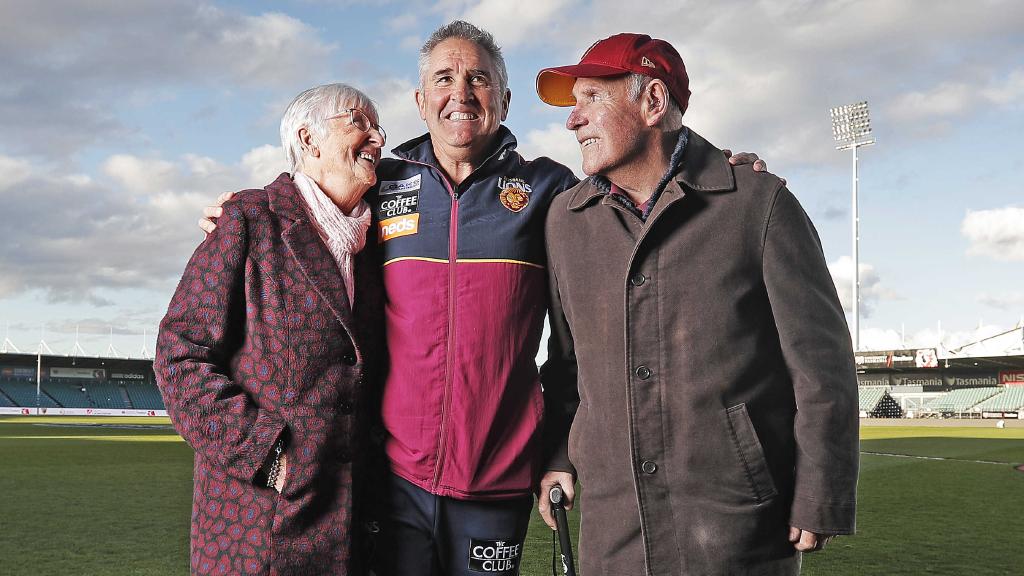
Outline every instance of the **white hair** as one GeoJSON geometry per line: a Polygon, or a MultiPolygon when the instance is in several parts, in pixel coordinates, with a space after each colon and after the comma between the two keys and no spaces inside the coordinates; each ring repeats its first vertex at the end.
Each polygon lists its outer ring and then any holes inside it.
{"type": "Polygon", "coordinates": [[[429,65],[429,58],[432,51],[442,42],[449,39],[462,39],[473,43],[485,51],[489,56],[495,69],[496,79],[500,94],[504,96],[508,85],[508,75],[504,59],[501,50],[490,33],[468,22],[456,20],[437,28],[420,49],[419,62],[420,88],[424,87],[429,65]]]}
{"type": "MultiPolygon", "coordinates": [[[[627,96],[630,102],[636,102],[647,86],[653,79],[652,77],[636,73],[629,73],[626,78],[627,88],[627,96]]],[[[662,125],[664,129],[672,131],[676,130],[682,127],[682,118],[683,114],[678,104],[672,95],[668,92],[666,87],[669,102],[667,111],[662,121],[662,125]]]]}
{"type": "Polygon", "coordinates": [[[285,111],[280,123],[280,137],[292,174],[301,169],[303,164],[302,145],[299,136],[300,129],[304,127],[317,139],[321,140],[327,136],[327,119],[348,108],[360,108],[366,111],[371,111],[377,116],[377,110],[372,100],[360,90],[342,83],[333,83],[314,87],[306,90],[295,97],[285,111]]]}

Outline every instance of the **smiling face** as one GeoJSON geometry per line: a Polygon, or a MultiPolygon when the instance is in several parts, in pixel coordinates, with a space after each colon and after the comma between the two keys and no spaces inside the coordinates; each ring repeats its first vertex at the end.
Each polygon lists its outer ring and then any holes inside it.
{"type": "Polygon", "coordinates": [[[583,157],[583,172],[588,175],[601,174],[616,182],[615,173],[628,168],[641,154],[645,145],[641,135],[648,128],[640,113],[640,103],[628,100],[627,82],[624,76],[608,78],[577,78],[572,91],[576,103],[567,120],[566,127],[575,132],[583,157]]]}
{"type": "MultiPolygon", "coordinates": [[[[359,194],[356,201],[377,181],[375,170],[380,159],[383,139],[378,131],[374,129],[364,132],[351,123],[351,113],[341,112],[338,116],[326,120],[327,134],[322,138],[309,137],[308,149],[316,148],[317,153],[306,157],[302,170],[310,177],[326,192],[334,198],[334,191],[353,191],[359,194]]],[[[375,111],[371,108],[357,108],[363,112],[374,126],[379,123],[375,111]]]]}
{"type": "Polygon", "coordinates": [[[416,99],[420,114],[430,132],[434,148],[439,160],[482,161],[501,123],[507,115],[510,91],[502,92],[494,65],[488,53],[473,42],[459,38],[451,38],[436,45],[429,55],[427,68],[416,93],[416,99]]]}

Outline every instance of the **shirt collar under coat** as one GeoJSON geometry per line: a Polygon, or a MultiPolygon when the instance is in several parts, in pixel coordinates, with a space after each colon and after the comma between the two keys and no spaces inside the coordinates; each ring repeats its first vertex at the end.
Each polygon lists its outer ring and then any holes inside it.
{"type": "MultiPolygon", "coordinates": [[[[688,141],[684,152],[680,170],[669,182],[663,193],[667,200],[683,197],[685,188],[709,192],[723,192],[735,189],[735,180],[732,168],[723,152],[692,130],[689,130],[688,141]]],[[[577,188],[567,207],[575,211],[581,210],[594,200],[609,194],[594,183],[593,178],[588,178],[583,185],[577,188]]]]}
{"type": "MultiPolygon", "coordinates": [[[[430,132],[408,141],[390,150],[398,158],[432,166],[440,166],[434,153],[430,132]]],[[[490,151],[485,161],[499,153],[515,149],[517,145],[517,140],[510,130],[505,125],[500,125],[495,139],[496,143],[494,150],[490,151]]]]}

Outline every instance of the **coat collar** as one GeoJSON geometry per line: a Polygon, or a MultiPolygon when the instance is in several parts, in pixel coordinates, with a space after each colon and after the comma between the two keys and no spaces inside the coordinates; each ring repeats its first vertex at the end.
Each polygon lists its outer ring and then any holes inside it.
{"type": "MultiPolygon", "coordinates": [[[[275,181],[266,187],[271,211],[278,215],[282,221],[282,239],[303,273],[319,295],[326,303],[347,332],[353,321],[351,307],[347,297],[343,279],[334,259],[309,220],[304,202],[291,176],[287,173],[282,173],[275,181]]],[[[371,224],[370,231],[375,228],[371,224]]]]}
{"type": "Polygon", "coordinates": [[[272,183],[264,188],[267,192],[270,210],[278,216],[290,221],[305,220],[309,218],[303,199],[290,174],[286,172],[280,174],[272,183]]]}
{"type": "MultiPolygon", "coordinates": [[[[732,168],[722,151],[711,144],[693,130],[689,130],[689,140],[686,146],[680,170],[667,185],[665,193],[673,197],[678,193],[682,194],[684,190],[689,189],[710,192],[723,192],[735,189],[735,180],[732,168]]],[[[588,178],[575,192],[568,205],[569,210],[579,210],[590,204],[596,198],[604,196],[608,193],[595,185],[592,178],[588,178]]]]}

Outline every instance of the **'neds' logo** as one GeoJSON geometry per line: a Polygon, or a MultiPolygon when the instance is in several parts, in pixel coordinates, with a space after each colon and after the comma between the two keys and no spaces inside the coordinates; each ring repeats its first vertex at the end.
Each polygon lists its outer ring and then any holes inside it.
{"type": "Polygon", "coordinates": [[[384,242],[399,237],[414,234],[418,232],[418,224],[419,214],[415,213],[387,219],[379,222],[379,241],[384,242]]]}

